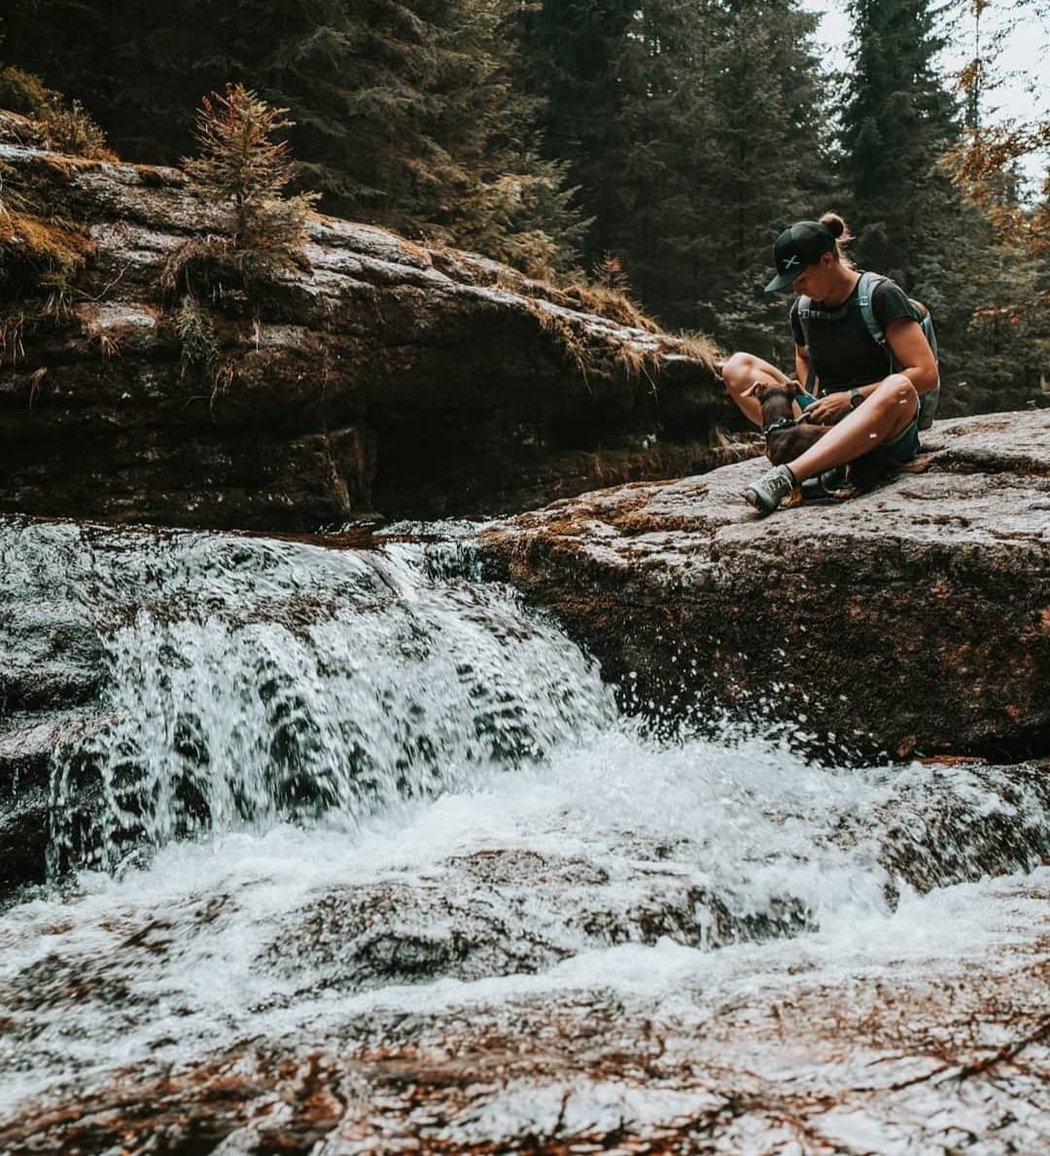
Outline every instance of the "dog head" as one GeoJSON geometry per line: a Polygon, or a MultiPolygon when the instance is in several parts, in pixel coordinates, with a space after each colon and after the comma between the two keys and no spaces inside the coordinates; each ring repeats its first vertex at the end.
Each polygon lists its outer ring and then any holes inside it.
{"type": "Polygon", "coordinates": [[[782,383],[757,381],[742,392],[742,397],[754,397],[761,405],[765,405],[767,401],[777,401],[781,400],[791,403],[799,391],[797,383],[792,382],[782,383]]]}

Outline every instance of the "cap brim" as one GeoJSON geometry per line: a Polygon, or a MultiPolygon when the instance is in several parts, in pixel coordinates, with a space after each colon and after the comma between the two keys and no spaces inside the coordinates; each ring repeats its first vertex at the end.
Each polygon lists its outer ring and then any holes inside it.
{"type": "Polygon", "coordinates": [[[799,269],[794,271],[779,274],[770,281],[765,288],[765,293],[771,293],[788,289],[803,270],[799,269]]]}

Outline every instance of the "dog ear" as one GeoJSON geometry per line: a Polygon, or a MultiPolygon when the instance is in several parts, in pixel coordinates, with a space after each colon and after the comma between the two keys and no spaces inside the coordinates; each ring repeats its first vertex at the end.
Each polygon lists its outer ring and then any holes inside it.
{"type": "Polygon", "coordinates": [[[761,392],[764,388],[766,383],[758,381],[754,381],[749,387],[742,391],[741,397],[747,398],[756,397],[760,400],[761,392]]]}

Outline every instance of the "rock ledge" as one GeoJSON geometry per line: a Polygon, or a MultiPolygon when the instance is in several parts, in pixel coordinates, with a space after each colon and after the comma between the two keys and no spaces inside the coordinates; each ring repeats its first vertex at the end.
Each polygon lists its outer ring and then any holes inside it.
{"type": "Polygon", "coordinates": [[[951,752],[1018,758],[1050,752],[1050,412],[992,414],[938,423],[924,441],[935,457],[927,473],[900,477],[878,490],[838,505],[806,505],[761,519],[740,499],[743,487],[761,467],[758,462],[736,463],[699,477],[596,491],[499,524],[485,533],[483,549],[489,564],[551,610],[601,659],[604,672],[644,704],[700,707],[701,716],[796,721],[820,744],[842,743],[866,755],[881,749],[900,756],[951,752]]]}

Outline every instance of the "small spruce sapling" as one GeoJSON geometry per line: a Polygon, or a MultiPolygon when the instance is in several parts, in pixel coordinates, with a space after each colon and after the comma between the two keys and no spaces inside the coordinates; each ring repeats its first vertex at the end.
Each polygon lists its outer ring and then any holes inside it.
{"type": "Polygon", "coordinates": [[[214,93],[204,98],[197,116],[196,137],[201,150],[197,157],[184,159],[184,166],[190,177],[223,201],[233,201],[233,249],[243,260],[271,260],[282,264],[295,259],[295,251],[303,239],[306,216],[318,195],[301,192],[285,199],[284,190],[295,177],[297,165],[291,158],[287,142],[272,139],[274,134],[294,124],[284,116],[288,109],[272,107],[240,83],[227,85],[225,95],[214,93]]]}

